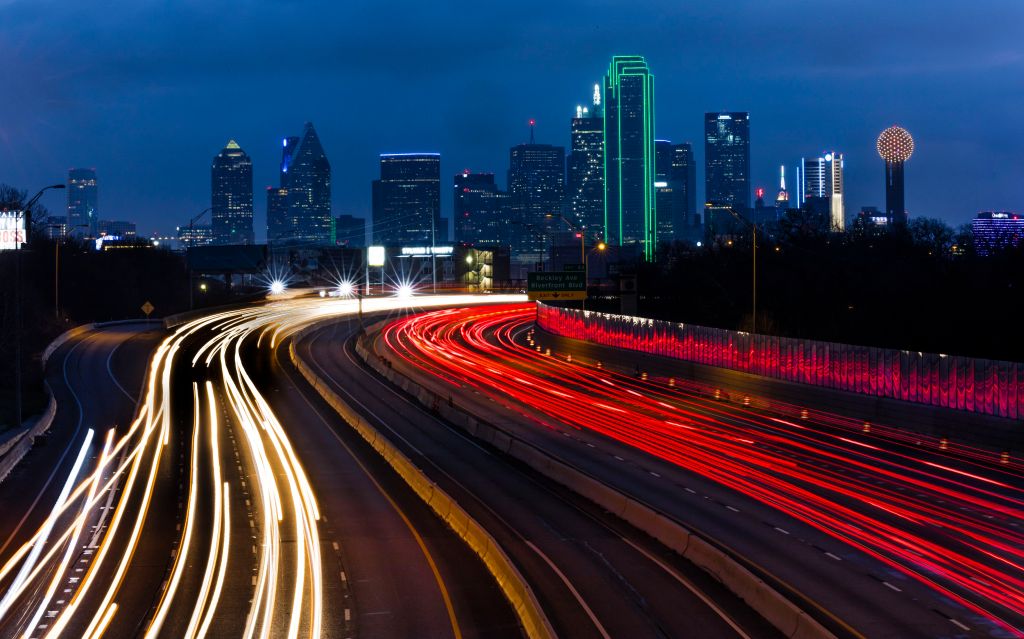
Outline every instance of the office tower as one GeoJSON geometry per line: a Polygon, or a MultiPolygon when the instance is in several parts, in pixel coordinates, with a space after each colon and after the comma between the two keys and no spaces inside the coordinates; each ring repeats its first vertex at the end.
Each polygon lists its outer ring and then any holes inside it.
{"type": "Polygon", "coordinates": [[[234,140],[230,140],[213,160],[211,170],[211,225],[214,237],[214,245],[254,244],[253,221],[253,180],[251,159],[234,140]]]}
{"type": "Polygon", "coordinates": [[[907,222],[907,213],[905,204],[904,181],[904,165],[914,151],[914,140],[907,130],[897,126],[892,126],[884,130],[879,136],[876,146],[879,154],[885,162],[886,206],[886,214],[895,226],[905,226],[907,222]]]}
{"type": "Polygon", "coordinates": [[[78,237],[86,236],[93,237],[98,237],[98,211],[97,206],[98,194],[96,173],[95,169],[71,168],[69,172],[66,186],[67,208],[67,220],[68,232],[71,236],[78,237]]]}
{"type": "Polygon", "coordinates": [[[657,224],[654,191],[655,158],[654,147],[654,78],[642,56],[614,56],[604,81],[605,179],[605,218],[606,236],[608,244],[639,247],[646,259],[653,259],[657,237],[657,224]]]}
{"type": "Polygon", "coordinates": [[[593,104],[589,107],[577,106],[576,115],[571,122],[571,144],[568,162],[568,210],[571,219],[586,227],[586,233],[589,238],[604,238],[604,128],[601,107],[601,96],[600,85],[594,85],[593,104]]]}
{"type": "Polygon", "coordinates": [[[137,233],[136,226],[134,222],[119,220],[100,220],[98,224],[99,236],[114,236],[122,238],[126,238],[135,237],[137,233]]]}
{"type": "Polygon", "coordinates": [[[508,200],[498,190],[493,173],[473,173],[468,169],[454,176],[453,201],[454,225],[454,235],[456,243],[479,244],[508,244],[510,236],[508,226],[507,211],[504,207],[508,200]]]}
{"type": "Polygon", "coordinates": [[[654,183],[655,201],[656,236],[658,241],[671,242],[676,236],[675,232],[678,215],[675,211],[676,196],[674,192],[676,185],[672,179],[672,167],[674,152],[674,147],[670,140],[655,140],[655,179],[654,183]]]}
{"type": "Polygon", "coordinates": [[[335,245],[344,246],[354,248],[366,247],[366,222],[365,218],[361,218],[350,215],[341,215],[336,218],[335,227],[335,245]]]}
{"type": "Polygon", "coordinates": [[[286,165],[282,164],[282,174],[287,172],[287,183],[281,186],[287,189],[287,211],[285,225],[290,231],[281,241],[292,245],[312,247],[329,245],[333,240],[331,235],[333,219],[331,212],[331,172],[330,165],[312,123],[306,123],[303,134],[289,155],[289,139],[284,140],[286,165]]]}
{"type": "Polygon", "coordinates": [[[722,207],[728,207],[743,215],[750,206],[750,137],[749,114],[744,112],[705,113],[705,185],[706,201],[722,207]]]}
{"type": "Polygon", "coordinates": [[[691,143],[682,143],[672,146],[672,160],[669,181],[673,186],[673,205],[672,210],[674,215],[673,224],[676,239],[697,240],[703,235],[700,226],[700,210],[697,206],[696,166],[691,143]]]}
{"type": "Polygon", "coordinates": [[[374,181],[372,194],[373,210],[374,244],[393,246],[432,246],[447,243],[447,226],[442,222],[440,214],[440,154],[435,153],[380,154],[380,179],[374,181]]]}
{"type": "Polygon", "coordinates": [[[520,261],[540,261],[550,241],[550,234],[561,229],[559,218],[565,187],[565,147],[534,143],[531,120],[531,134],[530,143],[511,147],[508,177],[509,200],[512,216],[512,247],[513,259],[518,257],[520,261]]]}
{"type": "Polygon", "coordinates": [[[972,222],[971,226],[976,252],[983,257],[1004,249],[1020,246],[1024,241],[1024,216],[1010,212],[980,212],[972,222]]]}
{"type": "Polygon", "coordinates": [[[822,228],[840,232],[845,231],[845,211],[843,177],[844,159],[841,153],[829,152],[817,158],[802,159],[804,182],[801,207],[814,213],[821,218],[819,221],[822,228]]]}
{"type": "Polygon", "coordinates": [[[191,247],[202,246],[207,246],[212,244],[212,228],[208,225],[193,225],[191,226],[177,227],[177,238],[179,246],[186,249],[191,247]]]}

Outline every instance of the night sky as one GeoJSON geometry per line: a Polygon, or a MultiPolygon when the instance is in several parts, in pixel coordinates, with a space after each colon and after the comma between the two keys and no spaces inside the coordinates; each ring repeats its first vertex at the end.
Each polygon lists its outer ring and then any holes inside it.
{"type": "MultiPolygon", "coordinates": [[[[907,167],[907,205],[911,216],[937,216],[957,226],[981,210],[1024,210],[1024,2],[931,0],[785,1],[778,0],[469,2],[131,1],[92,2],[0,0],[2,95],[0,102],[0,180],[29,190],[64,180],[69,166],[98,169],[100,218],[136,220],[140,234],[167,233],[210,204],[210,159],[233,137],[254,159],[257,239],[265,237],[265,186],[275,184],[282,136],[300,134],[305,120],[314,122],[332,165],[334,212],[370,217],[370,181],[376,177],[378,152],[436,151],[442,153],[443,212],[451,215],[450,176],[464,168],[495,172],[504,186],[509,146],[528,139],[527,119],[537,119],[537,141],[569,146],[569,121],[578,103],[586,104],[614,54],[644,54],[656,78],[656,137],[695,143],[699,165],[703,163],[702,118],[705,110],[751,111],[753,184],[774,192],[780,162],[790,174],[798,159],[832,149],[845,152],[848,214],[865,205],[884,206],[883,168],[873,146],[880,130],[896,122],[912,131],[917,148],[907,167]]],[[[42,201],[54,212],[63,212],[63,196],[57,192],[42,201]]],[[[699,196],[703,195],[703,170],[698,171],[699,196]]]]}

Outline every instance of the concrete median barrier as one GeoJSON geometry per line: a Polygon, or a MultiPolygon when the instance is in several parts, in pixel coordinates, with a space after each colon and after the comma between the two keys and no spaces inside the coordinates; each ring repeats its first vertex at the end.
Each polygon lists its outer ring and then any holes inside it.
{"type": "Polygon", "coordinates": [[[512,606],[529,639],[554,639],[556,634],[532,590],[505,552],[489,533],[443,490],[438,486],[385,436],[359,415],[342,398],[323,382],[309,366],[297,356],[294,345],[310,327],[296,334],[289,345],[289,358],[300,373],[342,418],[366,441],[372,446],[406,483],[470,548],[483,562],[512,606]]]}
{"type": "MultiPolygon", "coordinates": [[[[596,504],[654,538],[712,576],[785,635],[793,639],[836,639],[836,635],[792,600],[790,596],[807,601],[777,578],[774,586],[755,574],[756,565],[727,548],[705,539],[674,518],[617,489],[475,414],[472,408],[462,405],[458,399],[437,394],[387,363],[372,351],[373,330],[357,340],[356,350],[361,359],[382,376],[414,397],[423,405],[479,440],[490,444],[555,482],[596,504]]],[[[375,324],[378,333],[384,323],[375,324]]],[[[829,616],[826,611],[817,609],[824,616],[829,616]]],[[[839,626],[843,623],[833,618],[839,626]]]]}

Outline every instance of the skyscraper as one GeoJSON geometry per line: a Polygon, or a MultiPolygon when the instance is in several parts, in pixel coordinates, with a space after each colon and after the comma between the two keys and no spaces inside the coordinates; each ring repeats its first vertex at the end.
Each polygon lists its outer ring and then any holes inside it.
{"type": "Polygon", "coordinates": [[[656,208],[657,234],[658,241],[672,241],[675,237],[676,220],[678,216],[675,211],[676,197],[674,192],[676,185],[672,179],[673,145],[670,140],[655,140],[655,179],[654,184],[656,208]]]}
{"type": "Polygon", "coordinates": [[[904,180],[904,165],[914,151],[914,140],[907,130],[897,126],[892,126],[882,132],[877,141],[877,149],[879,154],[885,162],[886,204],[886,215],[894,225],[902,226],[907,224],[907,213],[905,203],[904,180]]]}
{"type": "Polygon", "coordinates": [[[605,219],[606,241],[613,245],[635,245],[641,248],[646,259],[653,259],[657,237],[657,226],[654,190],[655,173],[654,116],[654,78],[642,56],[614,56],[604,81],[605,181],[605,219]]]}
{"type": "Polygon", "coordinates": [[[691,143],[681,143],[672,146],[672,160],[669,181],[673,186],[673,213],[676,217],[672,220],[676,239],[697,240],[703,235],[699,225],[700,215],[697,205],[696,166],[691,143]]]}
{"type": "Polygon", "coordinates": [[[282,139],[282,158],[279,168],[279,187],[267,187],[267,239],[269,244],[274,245],[288,244],[297,232],[297,220],[289,216],[288,201],[288,187],[289,169],[291,165],[295,149],[298,145],[300,138],[295,136],[291,136],[282,139]]]}
{"type": "Polygon", "coordinates": [[[67,206],[67,226],[69,234],[79,237],[86,234],[91,237],[98,237],[98,211],[97,206],[98,194],[96,173],[95,169],[71,168],[69,172],[66,188],[67,206]],[[86,228],[80,228],[84,224],[86,228]]]}
{"type": "Polygon", "coordinates": [[[845,207],[843,174],[844,164],[843,153],[827,152],[823,156],[802,160],[804,183],[803,188],[804,200],[800,203],[801,207],[821,215],[820,223],[822,228],[834,231],[841,232],[845,230],[845,207]]]}
{"type": "Polygon", "coordinates": [[[509,244],[511,235],[509,227],[508,197],[497,189],[494,173],[475,173],[467,170],[454,176],[453,203],[455,241],[470,244],[509,244]]]}
{"type": "Polygon", "coordinates": [[[733,209],[742,215],[750,206],[750,137],[749,114],[745,112],[705,113],[705,187],[706,201],[733,209]]]}
{"type": "Polygon", "coordinates": [[[332,243],[331,186],[331,168],[312,123],[306,123],[303,134],[289,155],[289,139],[284,140],[285,158],[282,164],[282,174],[287,173],[287,184],[282,186],[287,189],[287,210],[285,227],[291,227],[291,233],[283,240],[290,244],[306,246],[323,246],[332,243]]]}
{"type": "Polygon", "coordinates": [[[211,224],[215,245],[254,244],[253,221],[253,179],[251,159],[234,140],[230,140],[213,160],[211,170],[211,224]]]}
{"type": "Polygon", "coordinates": [[[568,162],[568,211],[571,217],[586,227],[588,237],[604,238],[604,136],[600,86],[595,84],[593,102],[590,107],[577,106],[576,115],[571,122],[571,146],[568,162]]]}
{"type": "Polygon", "coordinates": [[[558,220],[545,217],[549,214],[557,216],[560,212],[565,188],[565,147],[534,143],[531,123],[531,142],[511,147],[508,177],[509,196],[512,213],[513,232],[512,245],[513,260],[518,257],[521,262],[540,261],[546,247],[545,242],[551,231],[558,228],[558,220]]]}
{"type": "Polygon", "coordinates": [[[440,154],[435,153],[380,154],[380,178],[372,183],[374,243],[380,245],[400,246],[404,245],[431,246],[447,242],[447,226],[442,223],[440,212],[440,154]]]}

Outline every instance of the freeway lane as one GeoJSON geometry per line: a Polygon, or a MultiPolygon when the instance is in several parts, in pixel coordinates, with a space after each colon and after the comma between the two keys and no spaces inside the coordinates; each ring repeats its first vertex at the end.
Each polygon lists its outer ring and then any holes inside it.
{"type": "MultiPolygon", "coordinates": [[[[285,345],[260,353],[247,353],[249,359],[259,361],[253,368],[254,379],[285,426],[318,496],[329,595],[336,594],[337,627],[363,637],[512,637],[521,637],[518,619],[482,563],[306,382],[290,364],[285,345]]],[[[352,326],[351,317],[343,326],[352,326]]]]}
{"type": "Polygon", "coordinates": [[[880,447],[876,440],[810,428],[750,408],[728,406],[657,381],[643,382],[592,367],[541,356],[515,337],[528,331],[533,308],[495,308],[424,316],[389,326],[384,338],[406,358],[405,365],[447,390],[453,388],[491,418],[517,422],[524,437],[677,517],[756,560],[868,636],[938,636],[1019,634],[1021,602],[1020,556],[1024,547],[1018,528],[1023,503],[1016,471],[980,467],[972,459],[908,450],[902,442],[880,447]]]}
{"type": "Polygon", "coordinates": [[[687,635],[713,637],[776,636],[774,631],[737,599],[690,566],[666,557],[649,539],[548,482],[496,452],[482,447],[438,420],[365,368],[351,350],[352,327],[338,323],[313,330],[296,345],[300,357],[361,413],[384,433],[495,537],[529,581],[560,635],[575,637],[659,637],[687,635]]]}
{"type": "MultiPolygon", "coordinates": [[[[47,381],[57,401],[57,410],[45,444],[34,446],[12,473],[0,486],[0,552],[0,561],[5,562],[33,535],[50,513],[85,441],[90,427],[99,435],[115,425],[122,431],[131,422],[150,353],[159,341],[162,331],[146,324],[109,326],[74,337],[52,354],[47,367],[47,381]]],[[[75,569],[69,568],[62,584],[51,598],[42,618],[31,624],[35,607],[22,602],[19,613],[6,617],[0,630],[4,634],[12,634],[16,628],[33,636],[46,628],[51,611],[61,611],[68,601],[64,593],[75,569]]],[[[86,529],[90,539],[105,530],[105,519],[94,515],[86,529]]],[[[97,443],[84,455],[83,464],[95,463],[102,447],[97,443]]],[[[89,552],[73,556],[75,568],[86,565],[89,552]]],[[[158,584],[150,584],[149,595],[153,594],[158,584]]],[[[45,588],[37,586],[36,593],[45,593],[45,588]]],[[[54,574],[52,567],[46,574],[54,574]]]]}

